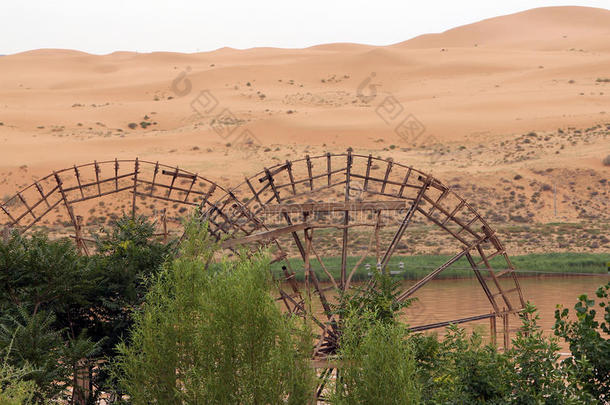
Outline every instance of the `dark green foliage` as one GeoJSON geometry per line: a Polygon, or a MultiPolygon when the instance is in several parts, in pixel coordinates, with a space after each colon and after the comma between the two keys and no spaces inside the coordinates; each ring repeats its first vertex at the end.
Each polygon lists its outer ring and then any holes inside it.
{"type": "Polygon", "coordinates": [[[512,368],[508,358],[491,345],[483,345],[481,336],[475,332],[471,336],[467,336],[464,330],[455,326],[450,326],[443,341],[439,341],[435,335],[427,335],[418,334],[409,338],[415,350],[415,356],[417,364],[418,376],[422,386],[424,400],[422,402],[426,404],[483,404],[505,404],[511,389],[510,385],[512,368]]]}
{"type": "Polygon", "coordinates": [[[27,306],[34,314],[41,309],[53,311],[64,310],[73,303],[83,302],[84,289],[82,284],[86,281],[84,261],[79,256],[72,242],[67,239],[56,241],[49,241],[47,235],[35,234],[29,237],[20,236],[16,231],[6,242],[0,242],[0,304],[3,309],[19,306],[27,306]]]}
{"type": "Polygon", "coordinates": [[[595,305],[595,300],[589,299],[586,294],[578,297],[578,301],[574,307],[577,320],[570,320],[568,309],[558,308],[555,313],[556,322],[554,328],[556,335],[564,339],[569,345],[572,356],[565,360],[564,363],[573,375],[575,381],[586,391],[599,400],[600,404],[610,400],[610,340],[608,336],[610,332],[610,283],[600,287],[596,292],[600,314],[598,314],[595,305]],[[601,314],[603,320],[598,320],[601,314]]]}
{"type": "Polygon", "coordinates": [[[105,229],[101,237],[96,238],[97,244],[97,255],[92,258],[89,265],[92,278],[96,280],[96,284],[89,292],[93,310],[87,314],[96,320],[95,324],[89,326],[90,333],[98,337],[109,337],[104,346],[106,354],[110,354],[132,323],[131,314],[142,303],[146,293],[148,280],[159,272],[162,264],[174,249],[175,243],[163,244],[154,238],[155,225],[142,216],[134,218],[124,216],[118,220],[111,229],[105,229]]]}
{"type": "MultiPolygon", "coordinates": [[[[98,254],[90,258],[80,256],[70,240],[49,241],[46,235],[36,234],[27,237],[14,233],[5,241],[0,241],[0,302],[2,329],[1,348],[6,348],[11,336],[15,336],[14,348],[6,353],[8,364],[17,368],[30,363],[35,370],[25,378],[35,380],[39,390],[49,399],[64,396],[63,387],[73,384],[73,374],[89,360],[92,368],[95,358],[115,355],[114,347],[132,323],[131,310],[142,302],[146,289],[146,279],[156,273],[173,246],[154,241],[154,226],[142,218],[123,218],[118,221],[115,227],[98,240],[98,254]]],[[[106,376],[104,368],[98,368],[97,383],[103,386],[106,376]]]]}
{"type": "Polygon", "coordinates": [[[311,374],[308,359],[311,348],[311,338],[302,325],[295,319],[283,316],[269,290],[270,286],[269,262],[265,255],[258,254],[251,258],[241,255],[233,261],[214,261],[218,248],[204,228],[192,221],[187,227],[187,239],[183,242],[178,258],[167,265],[151,286],[142,310],[135,315],[136,322],[129,341],[119,345],[120,356],[116,367],[118,378],[134,404],[253,404],[306,403],[313,391],[311,374]]]}

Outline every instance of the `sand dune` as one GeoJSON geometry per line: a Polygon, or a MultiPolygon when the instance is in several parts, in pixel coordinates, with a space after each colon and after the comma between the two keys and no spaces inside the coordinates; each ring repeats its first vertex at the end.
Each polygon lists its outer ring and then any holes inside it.
{"type": "MultiPolygon", "coordinates": [[[[457,177],[501,191],[505,186],[499,178],[511,178],[518,172],[540,181],[547,169],[574,171],[588,168],[595,173],[580,180],[585,187],[600,189],[599,179],[607,179],[610,169],[601,165],[602,158],[610,153],[610,82],[610,10],[582,7],[550,7],[494,18],[436,34],[427,34],[386,48],[355,44],[326,44],[303,49],[258,48],[245,50],[225,48],[210,52],[191,54],[160,52],[145,54],[119,51],[102,56],[67,50],[37,50],[0,57],[0,197],[54,169],[92,160],[139,157],[179,165],[232,184],[266,164],[326,150],[342,151],[351,146],[360,152],[386,156],[433,171],[438,177],[457,177]],[[419,136],[400,134],[399,124],[412,115],[426,130],[419,136]],[[235,144],[237,132],[248,129],[257,138],[255,151],[235,144]],[[540,135],[540,143],[517,141],[530,131],[540,135]],[[221,136],[213,128],[221,121],[221,136]]],[[[548,204],[533,212],[535,221],[553,220],[548,204]]],[[[577,218],[580,212],[572,207],[564,212],[567,219],[577,218]]],[[[600,195],[608,195],[608,183],[602,183],[600,195]]],[[[534,185],[525,191],[535,193],[534,185]]]]}
{"type": "Polygon", "coordinates": [[[440,34],[426,34],[396,45],[400,47],[417,48],[444,47],[481,47],[526,49],[550,51],[574,48],[592,51],[610,51],[610,24],[610,10],[585,7],[546,7],[526,11],[507,16],[493,18],[472,24],[452,29],[440,34]]]}

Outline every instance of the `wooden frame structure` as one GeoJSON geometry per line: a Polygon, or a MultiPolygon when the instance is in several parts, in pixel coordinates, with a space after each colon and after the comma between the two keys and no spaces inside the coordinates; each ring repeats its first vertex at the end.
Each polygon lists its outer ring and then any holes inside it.
{"type": "MultiPolygon", "coordinates": [[[[321,375],[329,379],[334,367],[326,361],[337,351],[340,327],[331,305],[338,294],[352,288],[354,274],[366,260],[374,260],[377,267],[385,271],[398,248],[405,250],[404,237],[411,223],[417,220],[431,225],[441,231],[455,247],[455,254],[443,264],[429,271],[413,284],[404,288],[397,299],[404,300],[413,297],[437,276],[459,261],[468,263],[489,303],[477,315],[413,326],[412,331],[421,331],[489,319],[492,340],[497,338],[496,319],[501,318],[504,348],[509,346],[509,316],[515,316],[525,307],[525,301],[512,263],[494,230],[469,203],[433,176],[390,160],[348,153],[328,154],[285,162],[261,171],[234,188],[205,212],[212,233],[229,249],[244,246],[268,245],[274,253],[274,262],[283,262],[279,298],[287,311],[310,318],[318,327],[318,340],[313,353],[314,362],[323,368],[321,375]],[[330,241],[337,241],[333,256],[342,258],[335,277],[319,251],[330,241]],[[504,263],[498,270],[492,267],[491,260],[499,256],[504,263]],[[295,277],[301,271],[305,283],[296,282],[295,277]],[[322,271],[314,271],[311,265],[317,262],[322,271]],[[362,233],[368,233],[368,242],[362,242],[362,233]],[[319,281],[323,273],[330,282],[319,281]],[[327,237],[319,240],[316,235],[325,233],[327,237]],[[300,257],[298,264],[288,258],[300,257]],[[335,232],[330,239],[327,232],[335,232]]],[[[321,398],[324,381],[317,393],[321,398]]]]}
{"type": "Polygon", "coordinates": [[[82,253],[88,254],[90,240],[84,236],[85,219],[79,204],[113,194],[126,193],[132,217],[152,206],[166,205],[159,210],[162,228],[158,235],[168,240],[168,216],[180,217],[182,207],[198,207],[209,223],[209,230],[227,249],[269,247],[274,255],[273,262],[281,268],[279,299],[287,312],[310,318],[318,328],[313,360],[322,368],[318,397],[322,400],[324,385],[336,367],[327,362],[337,350],[340,333],[340,323],[332,308],[338,295],[353,288],[355,273],[366,263],[370,262],[383,271],[388,271],[391,258],[399,252],[413,252],[405,241],[410,225],[417,221],[436,229],[444,238],[443,247],[453,249],[454,255],[440,266],[425,272],[419,280],[405,286],[397,299],[404,300],[413,297],[440,274],[447,271],[458,262],[467,263],[479,283],[488,303],[475,314],[456,319],[431,322],[410,327],[415,332],[489,319],[492,340],[497,340],[497,318],[501,320],[504,348],[509,346],[509,320],[523,309],[525,301],[512,263],[494,230],[468,202],[431,175],[392,160],[348,153],[328,154],[289,161],[264,169],[230,190],[194,173],[179,168],[136,159],[95,162],[55,171],[23,189],[0,206],[0,226],[5,237],[9,228],[25,232],[40,224],[41,219],[50,213],[63,209],[70,221],[72,237],[82,253]],[[333,270],[324,256],[324,248],[341,261],[333,270]],[[502,258],[501,268],[493,269],[491,259],[502,258]],[[295,280],[298,272],[303,276],[303,284],[295,280]],[[151,198],[155,204],[145,204],[151,198]]]}
{"type": "Polygon", "coordinates": [[[124,194],[123,210],[134,217],[141,213],[159,217],[159,236],[166,240],[172,230],[168,226],[168,222],[179,223],[179,219],[186,208],[201,207],[208,210],[214,199],[227,193],[226,189],[207,179],[189,171],[155,162],[144,161],[137,158],[133,160],[114,160],[88,163],[55,171],[21,190],[0,205],[0,227],[5,234],[11,229],[26,232],[41,225],[41,220],[52,212],[66,214],[70,225],[59,233],[72,237],[80,251],[85,254],[89,254],[89,245],[93,240],[85,236],[87,211],[85,205],[94,200],[117,194],[124,194]],[[146,204],[149,199],[156,202],[153,204],[146,204]]]}

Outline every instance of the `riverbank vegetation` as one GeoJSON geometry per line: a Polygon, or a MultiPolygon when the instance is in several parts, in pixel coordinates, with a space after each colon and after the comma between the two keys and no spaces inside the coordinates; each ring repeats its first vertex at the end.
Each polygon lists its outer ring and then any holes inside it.
{"type": "MultiPolygon", "coordinates": [[[[194,220],[187,224],[187,236],[181,244],[156,241],[152,224],[142,217],[121,219],[96,240],[96,253],[89,257],[80,256],[70,240],[51,241],[44,235],[21,236],[15,233],[0,244],[0,404],[96,403],[137,404],[251,404],[310,403],[324,376],[317,375],[309,361],[318,328],[308,317],[284,314],[279,308],[267,252],[239,253],[230,259],[224,256],[202,222],[194,220]]],[[[557,308],[553,336],[540,330],[535,307],[528,303],[509,350],[501,350],[475,332],[471,334],[453,324],[443,336],[410,332],[400,312],[412,302],[398,304],[395,299],[399,279],[377,273],[373,267],[370,271],[378,281],[357,294],[343,294],[334,308],[341,332],[338,349],[332,360],[339,369],[339,378],[329,378],[320,394],[333,404],[557,404],[602,404],[610,398],[610,283],[599,288],[595,297],[577,296],[574,308],[557,308]],[[572,355],[560,360],[559,341],[568,343],[572,355]]],[[[589,270],[608,257],[564,254],[514,258],[514,265],[563,269],[566,262],[589,270]]],[[[444,263],[446,257],[395,258],[391,265],[403,261],[406,268],[444,263]]]]}

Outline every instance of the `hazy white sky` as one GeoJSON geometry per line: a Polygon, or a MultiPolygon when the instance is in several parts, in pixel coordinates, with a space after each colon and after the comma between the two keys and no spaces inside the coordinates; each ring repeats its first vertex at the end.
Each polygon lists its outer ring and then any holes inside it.
{"type": "Polygon", "coordinates": [[[332,42],[352,42],[381,45],[399,42],[424,33],[437,32],[483,19],[537,7],[563,5],[578,5],[605,8],[610,7],[610,0],[573,1],[511,0],[498,1],[490,0],[426,0],[420,1],[398,0],[309,0],[298,2],[287,0],[240,1],[236,0],[166,0],[0,0],[0,55],[41,48],[67,48],[102,54],[120,50],[141,51],[172,51],[191,52],[211,50],[221,47],[248,48],[257,46],[300,47],[332,42]]]}

